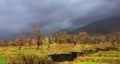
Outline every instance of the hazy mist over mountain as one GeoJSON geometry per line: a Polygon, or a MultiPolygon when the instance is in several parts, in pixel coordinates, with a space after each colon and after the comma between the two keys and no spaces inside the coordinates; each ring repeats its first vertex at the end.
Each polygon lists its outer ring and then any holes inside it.
{"type": "MultiPolygon", "coordinates": [[[[27,33],[31,33],[31,29],[33,25],[38,25],[42,27],[43,33],[45,35],[47,35],[62,29],[69,29],[71,30],[79,28],[87,25],[93,22],[95,22],[103,20],[107,18],[111,18],[120,15],[120,0],[0,0],[0,39],[6,39],[14,37],[18,35],[22,29],[25,29],[27,33]]],[[[119,20],[118,22],[120,22],[119,20]]]]}

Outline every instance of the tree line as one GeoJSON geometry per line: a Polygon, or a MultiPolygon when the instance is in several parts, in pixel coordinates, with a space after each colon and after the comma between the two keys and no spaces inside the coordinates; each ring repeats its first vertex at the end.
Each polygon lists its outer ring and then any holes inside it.
{"type": "Polygon", "coordinates": [[[15,46],[19,46],[19,50],[21,50],[22,46],[27,45],[29,45],[31,47],[32,45],[36,45],[37,46],[36,49],[37,51],[41,45],[46,44],[47,44],[49,49],[50,45],[51,44],[55,43],[59,44],[68,43],[76,45],[77,44],[91,44],[102,43],[100,42],[105,43],[111,43],[115,48],[116,46],[115,44],[116,42],[118,46],[117,47],[119,47],[120,41],[120,32],[115,32],[105,35],[94,35],[96,34],[90,35],[86,32],[79,32],[78,34],[72,35],[74,34],[69,34],[65,32],[64,33],[62,32],[56,32],[53,34],[49,36],[43,36],[42,33],[42,29],[39,27],[34,27],[33,29],[33,33],[31,37],[29,37],[31,36],[27,37],[24,35],[24,31],[15,39],[8,40],[4,40],[0,41],[0,45],[3,46],[8,46],[12,45],[15,46]]]}

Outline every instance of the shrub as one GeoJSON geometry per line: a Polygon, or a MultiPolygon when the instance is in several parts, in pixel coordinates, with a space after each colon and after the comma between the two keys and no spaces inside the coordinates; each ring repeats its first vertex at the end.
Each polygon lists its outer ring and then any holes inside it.
{"type": "Polygon", "coordinates": [[[6,59],[6,64],[52,64],[51,60],[48,56],[47,58],[47,55],[41,55],[38,53],[29,53],[31,52],[27,53],[22,53],[24,52],[17,54],[19,55],[13,56],[9,56],[7,60],[6,59]]]}

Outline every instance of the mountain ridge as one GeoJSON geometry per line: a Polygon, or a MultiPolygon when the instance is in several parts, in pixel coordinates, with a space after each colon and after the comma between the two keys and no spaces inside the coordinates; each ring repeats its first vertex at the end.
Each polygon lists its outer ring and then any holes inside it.
{"type": "Polygon", "coordinates": [[[120,31],[119,26],[120,28],[120,16],[117,16],[113,17],[102,20],[91,23],[85,26],[74,30],[68,33],[72,34],[76,34],[80,32],[87,32],[91,34],[97,34],[95,33],[100,34],[104,34],[113,32],[117,32],[120,31]]]}

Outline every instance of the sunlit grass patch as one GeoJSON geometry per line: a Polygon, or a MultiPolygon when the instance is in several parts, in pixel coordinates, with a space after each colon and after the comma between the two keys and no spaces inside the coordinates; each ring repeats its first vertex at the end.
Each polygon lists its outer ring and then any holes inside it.
{"type": "Polygon", "coordinates": [[[88,58],[95,59],[119,59],[120,61],[120,58],[118,57],[105,57],[93,56],[94,57],[90,57],[88,58]]]}
{"type": "Polygon", "coordinates": [[[77,62],[73,64],[106,64],[108,63],[104,63],[94,62],[77,62]]]}
{"type": "Polygon", "coordinates": [[[2,56],[0,56],[0,64],[4,64],[5,58],[2,56]]]}
{"type": "Polygon", "coordinates": [[[27,52],[21,51],[16,55],[11,55],[7,57],[6,63],[11,64],[9,63],[13,63],[17,64],[15,63],[22,64],[37,64],[41,63],[39,64],[44,63],[42,64],[47,63],[51,64],[52,63],[51,60],[47,55],[48,54],[43,54],[39,53],[39,51],[34,52],[36,51],[27,52]]]}
{"type": "Polygon", "coordinates": [[[120,51],[119,50],[115,51],[116,50],[112,50],[105,52],[108,53],[120,53],[120,51]]]}
{"type": "Polygon", "coordinates": [[[104,52],[103,51],[89,55],[89,57],[104,57],[108,58],[109,57],[113,58],[116,57],[116,58],[120,57],[120,55],[119,51],[112,51],[104,52]]]}

